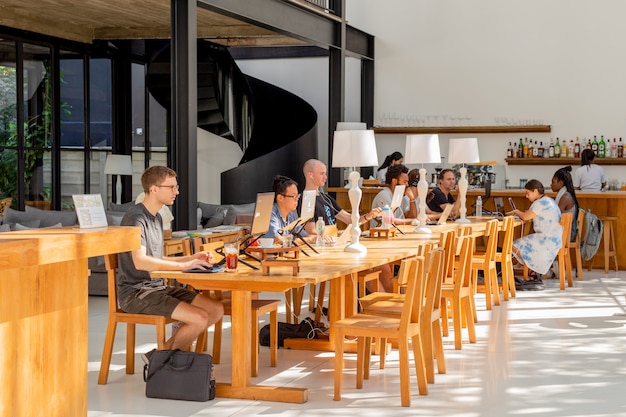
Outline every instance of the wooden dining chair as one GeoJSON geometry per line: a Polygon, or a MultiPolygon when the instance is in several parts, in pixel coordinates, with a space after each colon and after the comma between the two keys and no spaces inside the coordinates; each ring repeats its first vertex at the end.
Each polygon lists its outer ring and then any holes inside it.
{"type": "Polygon", "coordinates": [[[498,235],[499,223],[497,219],[487,221],[485,232],[487,239],[486,250],[483,252],[474,252],[472,256],[472,270],[474,293],[477,293],[477,279],[479,270],[483,272],[484,282],[484,289],[486,305],[486,310],[491,310],[493,304],[500,305],[499,289],[498,284],[496,264],[496,253],[498,241],[498,235]]]}
{"type": "MultiPolygon", "coordinates": [[[[335,364],[334,387],[334,400],[339,401],[341,397],[341,391],[344,362],[344,344],[346,335],[357,336],[357,370],[356,385],[357,389],[362,388],[366,370],[369,370],[369,363],[372,338],[389,339],[394,339],[398,340],[399,358],[401,405],[406,407],[410,406],[409,338],[412,346],[417,378],[418,390],[421,395],[427,395],[428,391],[422,347],[420,319],[423,302],[425,271],[425,262],[423,256],[410,261],[412,273],[410,275],[402,311],[401,317],[384,317],[360,313],[330,324],[335,331],[335,364]]],[[[429,257],[429,265],[441,265],[442,251],[435,251],[429,257]]]]}
{"type": "Polygon", "coordinates": [[[503,233],[503,239],[501,249],[496,251],[495,256],[495,262],[500,264],[500,268],[502,276],[502,287],[504,300],[508,301],[509,297],[516,297],[516,293],[512,255],[512,248],[515,229],[515,216],[504,216],[501,226],[501,230],[503,233]]]}
{"type": "Polygon", "coordinates": [[[157,349],[165,349],[166,335],[166,325],[177,321],[170,318],[158,315],[138,314],[127,313],[121,310],[118,306],[117,294],[116,271],[118,264],[117,254],[104,255],[108,284],[108,321],[99,374],[97,383],[103,385],[107,383],[115,338],[118,323],[126,323],[126,374],[134,374],[135,352],[135,328],[137,324],[152,325],[156,326],[156,333],[157,349]]]}
{"type": "Polygon", "coordinates": [[[462,330],[463,325],[467,326],[470,343],[476,343],[476,338],[474,320],[474,304],[470,301],[474,296],[471,273],[472,269],[472,265],[471,258],[474,247],[475,236],[463,236],[457,238],[457,247],[460,247],[459,261],[455,265],[453,276],[453,284],[444,283],[442,286],[442,304],[440,309],[442,317],[442,322],[443,326],[442,331],[444,336],[448,335],[449,322],[448,305],[452,306],[452,314],[455,342],[455,349],[460,350],[462,347],[462,330]]]}
{"type": "Polygon", "coordinates": [[[576,274],[579,281],[583,281],[583,269],[581,253],[581,247],[585,217],[585,210],[580,208],[578,209],[577,224],[577,229],[574,241],[569,242],[570,254],[571,258],[571,252],[573,249],[576,263],[576,274]]]}
{"type": "MultiPolygon", "coordinates": [[[[443,251],[440,267],[436,268],[438,275],[433,275],[433,270],[429,269],[426,276],[424,300],[420,321],[422,328],[421,335],[424,354],[426,374],[428,383],[434,383],[435,376],[434,367],[436,358],[438,374],[446,374],[445,359],[442,336],[440,307],[442,283],[445,276],[446,260],[446,252],[451,249],[441,245],[436,251],[443,251]]],[[[387,299],[374,302],[363,308],[363,313],[391,317],[401,317],[405,294],[398,294],[387,299]]],[[[455,240],[455,231],[441,233],[447,235],[440,240],[455,240]]],[[[381,362],[385,358],[381,355],[381,362]]]]}
{"type": "Polygon", "coordinates": [[[567,278],[567,283],[569,287],[573,287],[572,270],[572,265],[570,253],[570,246],[571,230],[573,217],[573,213],[562,213],[560,223],[563,228],[562,239],[562,245],[557,256],[559,268],[559,272],[560,290],[565,290],[565,281],[567,278]]]}
{"type": "MultiPolygon", "coordinates": [[[[251,376],[254,377],[258,376],[259,363],[258,359],[260,347],[259,340],[259,317],[265,314],[269,314],[270,318],[270,367],[276,367],[277,363],[278,335],[278,307],[280,304],[280,300],[275,300],[253,299],[251,302],[251,323],[253,331],[251,333],[251,376]]],[[[214,364],[219,364],[221,360],[221,349],[223,328],[223,319],[220,319],[214,326],[214,332],[212,354],[214,364]]],[[[232,315],[232,306],[229,294],[221,291],[212,291],[211,296],[221,301],[224,308],[224,315],[228,316],[232,315]]],[[[219,262],[222,256],[216,250],[224,245],[224,242],[211,242],[198,245],[199,250],[211,252],[215,262],[219,262]]],[[[208,344],[205,337],[202,344],[205,351],[208,344]]]]}

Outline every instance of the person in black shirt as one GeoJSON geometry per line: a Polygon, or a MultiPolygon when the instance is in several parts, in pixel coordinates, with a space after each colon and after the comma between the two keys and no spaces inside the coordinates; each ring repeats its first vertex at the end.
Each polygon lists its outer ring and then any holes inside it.
{"type": "Polygon", "coordinates": [[[428,208],[434,212],[442,212],[447,204],[452,204],[453,208],[450,216],[454,217],[458,216],[460,203],[455,201],[454,197],[449,193],[456,188],[456,181],[454,171],[451,169],[443,169],[439,175],[439,186],[430,191],[427,197],[426,201],[428,208]]]}

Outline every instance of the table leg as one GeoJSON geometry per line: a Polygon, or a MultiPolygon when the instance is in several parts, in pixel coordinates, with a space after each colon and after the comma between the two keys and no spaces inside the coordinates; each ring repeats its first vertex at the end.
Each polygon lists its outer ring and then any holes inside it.
{"type": "Polygon", "coordinates": [[[304,388],[289,388],[273,386],[250,385],[251,365],[251,303],[252,297],[250,291],[232,290],[232,313],[231,317],[232,327],[232,341],[231,345],[232,353],[232,377],[231,384],[221,383],[216,384],[216,393],[218,397],[294,403],[305,403],[308,399],[308,390],[304,388]]]}

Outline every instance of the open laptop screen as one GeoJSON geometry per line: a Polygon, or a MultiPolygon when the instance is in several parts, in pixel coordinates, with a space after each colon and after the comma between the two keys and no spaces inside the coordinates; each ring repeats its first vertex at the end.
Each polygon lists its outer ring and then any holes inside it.
{"type": "Polygon", "coordinates": [[[394,189],[394,191],[390,207],[393,213],[397,208],[401,207],[402,200],[406,186],[404,185],[396,185],[394,189]]]}
{"type": "Polygon", "coordinates": [[[274,200],[275,192],[268,192],[266,193],[258,193],[255,208],[254,216],[252,221],[251,232],[252,235],[264,235],[269,229],[270,222],[274,200]]]}

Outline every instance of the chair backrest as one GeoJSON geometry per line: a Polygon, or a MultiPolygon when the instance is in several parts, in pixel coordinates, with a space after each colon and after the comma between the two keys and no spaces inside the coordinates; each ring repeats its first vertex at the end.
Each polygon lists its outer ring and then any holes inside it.
{"type": "Polygon", "coordinates": [[[411,258],[406,261],[409,270],[409,274],[403,307],[400,322],[400,329],[408,329],[409,323],[419,322],[419,318],[421,315],[422,305],[425,259],[425,258],[421,256],[419,257],[411,258]]]}
{"type": "Polygon", "coordinates": [[[117,295],[116,272],[118,265],[118,259],[117,254],[108,254],[103,256],[104,257],[108,283],[108,302],[109,314],[116,313],[121,311],[118,306],[117,295]]]}
{"type": "Polygon", "coordinates": [[[461,226],[456,230],[457,234],[457,236],[467,236],[472,235],[472,233],[473,231],[471,226],[461,226]]]}
{"type": "Polygon", "coordinates": [[[222,260],[223,255],[217,252],[217,248],[218,249],[224,246],[224,242],[221,241],[211,242],[199,245],[198,250],[201,251],[206,251],[212,254],[212,263],[216,263],[222,260]]]}
{"type": "Polygon", "coordinates": [[[471,271],[472,267],[471,258],[474,250],[475,240],[475,236],[463,236],[458,238],[457,245],[460,246],[460,252],[457,265],[454,271],[454,292],[458,294],[462,288],[469,288],[471,285],[471,271]]]}
{"type": "Polygon", "coordinates": [[[439,247],[444,249],[444,269],[443,273],[444,279],[452,276],[452,270],[454,266],[454,261],[456,253],[455,249],[456,237],[456,232],[453,230],[450,230],[442,232],[441,231],[439,243],[439,247]]]}
{"type": "Polygon", "coordinates": [[[515,222],[515,216],[505,216],[503,219],[501,228],[504,233],[501,251],[502,254],[512,254],[512,247],[514,234],[515,222]]]}
{"type": "Polygon", "coordinates": [[[485,234],[488,238],[487,244],[485,252],[485,262],[493,261],[495,258],[495,254],[497,249],[498,239],[498,234],[499,222],[496,218],[487,222],[486,227],[485,234]]]}
{"type": "Polygon", "coordinates": [[[575,236],[575,239],[570,246],[580,246],[582,241],[583,231],[584,226],[585,222],[585,210],[580,208],[578,209],[577,224],[577,228],[575,236]]]}
{"type": "Polygon", "coordinates": [[[562,213],[560,223],[563,228],[562,237],[562,249],[569,249],[570,240],[573,215],[572,213],[562,213]]]}
{"type": "Polygon", "coordinates": [[[423,300],[423,317],[426,323],[430,322],[434,310],[438,309],[440,304],[442,283],[445,276],[446,250],[441,247],[432,250],[426,257],[426,267],[425,288],[423,300]]]}

